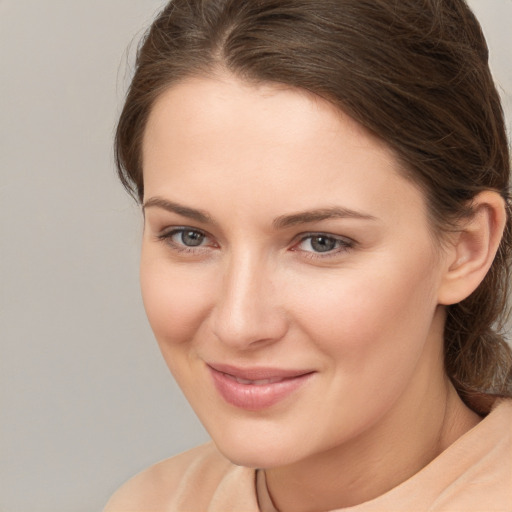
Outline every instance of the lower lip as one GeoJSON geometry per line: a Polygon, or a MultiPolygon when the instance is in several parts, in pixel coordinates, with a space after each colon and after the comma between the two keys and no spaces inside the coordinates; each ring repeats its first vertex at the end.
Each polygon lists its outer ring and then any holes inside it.
{"type": "Polygon", "coordinates": [[[301,387],[312,375],[311,373],[285,379],[279,382],[261,385],[245,384],[240,383],[231,377],[210,367],[210,372],[212,376],[215,387],[226,402],[239,408],[251,411],[256,411],[268,408],[283,400],[301,387]]]}

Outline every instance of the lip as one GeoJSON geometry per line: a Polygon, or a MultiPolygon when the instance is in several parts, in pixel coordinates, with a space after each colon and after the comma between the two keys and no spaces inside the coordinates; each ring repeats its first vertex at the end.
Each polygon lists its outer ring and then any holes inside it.
{"type": "Polygon", "coordinates": [[[207,365],[217,390],[226,402],[239,408],[251,411],[256,411],[268,408],[285,399],[305,384],[315,372],[311,370],[285,369],[266,367],[243,368],[222,364],[209,364],[207,365]]]}

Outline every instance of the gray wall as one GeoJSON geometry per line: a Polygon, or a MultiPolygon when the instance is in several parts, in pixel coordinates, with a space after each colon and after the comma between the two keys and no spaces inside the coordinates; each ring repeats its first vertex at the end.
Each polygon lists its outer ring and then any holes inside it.
{"type": "MultiPolygon", "coordinates": [[[[152,463],[207,439],[169,375],[146,323],[138,291],[137,273],[140,221],[137,209],[115,180],[112,162],[112,131],[127,82],[126,69],[127,48],[163,3],[156,0],[23,0],[0,0],[0,332],[0,512],[89,512],[100,509],[112,491],[126,478],[152,463]]],[[[491,44],[494,72],[501,85],[510,123],[512,108],[512,66],[509,61],[512,47],[512,2],[508,0],[472,0],[491,44]]]]}

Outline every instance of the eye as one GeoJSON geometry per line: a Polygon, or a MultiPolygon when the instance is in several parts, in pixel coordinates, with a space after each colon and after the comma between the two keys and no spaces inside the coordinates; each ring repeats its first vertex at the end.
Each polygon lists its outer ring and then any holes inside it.
{"type": "Polygon", "coordinates": [[[157,235],[157,239],[166,243],[174,250],[188,252],[205,248],[215,245],[207,234],[202,231],[193,228],[185,227],[178,227],[176,228],[169,229],[157,235]]]}
{"type": "Polygon", "coordinates": [[[304,236],[300,239],[299,243],[294,246],[293,250],[311,253],[324,254],[328,255],[334,253],[336,253],[350,249],[355,244],[352,240],[342,237],[320,233],[312,234],[304,236]]]}
{"type": "Polygon", "coordinates": [[[172,238],[174,242],[181,243],[188,247],[196,247],[202,245],[206,237],[203,233],[198,231],[192,230],[183,230],[174,233],[172,238]]]}

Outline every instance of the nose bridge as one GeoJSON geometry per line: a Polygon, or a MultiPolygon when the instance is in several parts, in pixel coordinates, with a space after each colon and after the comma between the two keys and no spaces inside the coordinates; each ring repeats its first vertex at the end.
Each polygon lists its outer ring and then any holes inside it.
{"type": "Polygon", "coordinates": [[[224,343],[242,348],[252,345],[257,342],[276,340],[283,336],[286,329],[286,323],[276,295],[275,280],[275,272],[268,260],[263,254],[247,249],[240,248],[229,255],[226,259],[222,280],[215,308],[214,330],[217,337],[224,343]]]}

